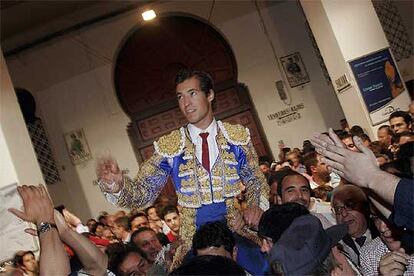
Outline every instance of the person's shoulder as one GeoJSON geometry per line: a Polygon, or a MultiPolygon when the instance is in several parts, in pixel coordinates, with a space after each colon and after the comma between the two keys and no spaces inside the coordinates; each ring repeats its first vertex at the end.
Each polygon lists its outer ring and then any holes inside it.
{"type": "Polygon", "coordinates": [[[250,133],[249,129],[239,124],[233,124],[225,122],[219,121],[218,120],[218,125],[221,131],[228,142],[235,145],[247,145],[250,141],[251,140],[250,133]]]}
{"type": "Polygon", "coordinates": [[[177,129],[161,137],[156,141],[154,143],[155,152],[163,157],[172,158],[179,155],[183,152],[185,144],[185,132],[183,127],[179,129],[177,129]]]}

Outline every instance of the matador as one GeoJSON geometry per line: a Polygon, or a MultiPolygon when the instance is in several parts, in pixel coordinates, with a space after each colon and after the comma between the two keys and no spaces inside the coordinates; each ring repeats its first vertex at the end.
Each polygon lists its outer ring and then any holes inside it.
{"type": "MultiPolygon", "coordinates": [[[[136,208],[144,208],[152,204],[156,199],[170,176],[172,177],[178,199],[178,205],[182,207],[181,215],[182,223],[180,231],[180,236],[183,243],[177,250],[175,262],[179,262],[190,247],[192,238],[197,228],[204,223],[220,220],[227,222],[230,228],[234,230],[235,218],[235,196],[240,193],[240,183],[246,187],[246,194],[247,206],[257,206],[263,209],[268,209],[268,186],[265,179],[258,166],[258,158],[252,143],[250,134],[248,129],[240,125],[236,125],[214,120],[212,105],[214,99],[213,82],[208,73],[194,70],[181,70],[176,77],[176,94],[180,109],[188,121],[187,125],[164,136],[154,143],[155,152],[152,157],[145,161],[140,168],[135,180],[123,176],[116,164],[98,167],[99,184],[108,201],[121,207],[136,208]]],[[[237,230],[238,234],[256,242],[260,239],[245,226],[242,230],[237,230]]]]}

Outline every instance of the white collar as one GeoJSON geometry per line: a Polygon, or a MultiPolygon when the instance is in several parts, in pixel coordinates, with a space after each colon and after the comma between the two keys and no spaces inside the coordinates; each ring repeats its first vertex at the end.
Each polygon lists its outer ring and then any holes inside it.
{"type": "Polygon", "coordinates": [[[217,122],[214,117],[213,120],[209,126],[204,130],[200,129],[192,124],[188,124],[187,127],[188,130],[192,141],[197,141],[195,140],[200,139],[202,138],[198,135],[201,133],[205,133],[207,132],[209,133],[209,137],[215,137],[217,133],[217,122]]]}
{"type": "MultiPolygon", "coordinates": [[[[372,238],[371,232],[369,228],[367,228],[365,232],[361,237],[365,236],[366,238],[366,242],[367,242],[373,239],[372,238]]],[[[354,237],[351,238],[355,241],[356,238],[352,238],[354,237]]]]}

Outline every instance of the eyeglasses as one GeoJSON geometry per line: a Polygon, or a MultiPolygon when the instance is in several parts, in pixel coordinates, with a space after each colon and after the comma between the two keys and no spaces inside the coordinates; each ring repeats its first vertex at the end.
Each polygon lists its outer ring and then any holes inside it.
{"type": "Polygon", "coordinates": [[[348,211],[346,212],[354,210],[356,206],[356,203],[352,202],[347,202],[347,203],[341,206],[334,206],[336,207],[332,208],[332,212],[336,215],[340,215],[343,216],[344,214],[344,210],[348,211]]]}

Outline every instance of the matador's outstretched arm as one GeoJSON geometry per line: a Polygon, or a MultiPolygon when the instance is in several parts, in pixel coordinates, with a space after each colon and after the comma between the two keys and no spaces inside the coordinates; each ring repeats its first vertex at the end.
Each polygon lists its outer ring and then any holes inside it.
{"type": "Polygon", "coordinates": [[[145,208],[153,203],[160,193],[166,182],[171,170],[171,166],[169,164],[167,159],[155,153],[152,157],[144,162],[138,171],[136,179],[133,180],[125,175],[123,175],[116,162],[113,158],[107,158],[99,160],[97,167],[98,184],[108,201],[120,207],[133,208],[145,208]]]}

